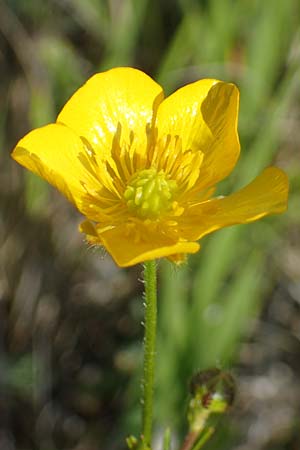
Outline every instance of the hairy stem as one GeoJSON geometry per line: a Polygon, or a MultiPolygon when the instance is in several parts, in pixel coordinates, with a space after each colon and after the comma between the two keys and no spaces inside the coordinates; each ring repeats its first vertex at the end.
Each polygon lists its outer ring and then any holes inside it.
{"type": "Polygon", "coordinates": [[[149,261],[144,264],[145,299],[145,327],[144,350],[143,384],[142,405],[143,405],[142,420],[142,433],[143,443],[145,448],[151,448],[152,434],[153,410],[154,375],[155,365],[155,354],[157,317],[157,286],[156,261],[149,261]]]}

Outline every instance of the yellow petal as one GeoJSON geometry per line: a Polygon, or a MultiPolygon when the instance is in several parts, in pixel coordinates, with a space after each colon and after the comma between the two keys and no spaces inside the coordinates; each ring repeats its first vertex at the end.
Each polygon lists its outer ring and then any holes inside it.
{"type": "Polygon", "coordinates": [[[182,234],[185,239],[196,240],[218,229],[235,224],[239,224],[251,222],[270,214],[282,213],[287,209],[288,186],[288,180],[286,174],[281,170],[275,167],[271,167],[266,169],[251,183],[239,191],[227,197],[213,199],[206,202],[197,204],[189,209],[185,216],[182,216],[181,220],[182,234]]]}
{"type": "Polygon", "coordinates": [[[103,156],[110,154],[113,140],[116,134],[121,134],[121,146],[125,144],[129,146],[132,141],[139,143],[139,151],[146,151],[147,135],[147,130],[152,123],[157,106],[163,100],[163,92],[160,86],[144,73],[136,69],[125,67],[119,67],[93,76],[74,94],[66,104],[56,120],[65,124],[74,130],[79,136],[83,136],[97,153],[103,156]]]}
{"type": "Polygon", "coordinates": [[[185,86],[164,100],[158,108],[157,119],[158,137],[160,138],[167,134],[177,135],[181,138],[183,150],[202,151],[204,155],[199,177],[195,187],[199,190],[213,185],[227,176],[235,165],[239,155],[240,146],[237,131],[237,125],[239,94],[238,89],[232,84],[210,79],[205,79],[185,86]]]}
{"type": "MultiPolygon", "coordinates": [[[[179,242],[164,235],[160,235],[155,232],[148,231],[146,235],[144,234],[143,239],[137,240],[135,233],[129,235],[125,225],[121,225],[101,233],[99,237],[99,243],[103,244],[117,264],[121,267],[127,267],[149,260],[165,257],[171,257],[173,254],[175,258],[179,254],[194,253],[198,251],[200,247],[198,243],[194,242],[179,242]]],[[[92,242],[95,242],[95,236],[92,236],[92,242]]],[[[87,226],[82,232],[88,231],[87,226]]]]}
{"type": "Polygon", "coordinates": [[[57,188],[72,202],[80,209],[81,199],[85,192],[83,185],[85,184],[92,188],[99,186],[99,182],[88,169],[83,160],[87,157],[85,148],[79,137],[71,130],[67,127],[61,124],[51,124],[32,131],[19,141],[12,153],[12,157],[19,163],[36,174],[40,176],[57,188]]]}

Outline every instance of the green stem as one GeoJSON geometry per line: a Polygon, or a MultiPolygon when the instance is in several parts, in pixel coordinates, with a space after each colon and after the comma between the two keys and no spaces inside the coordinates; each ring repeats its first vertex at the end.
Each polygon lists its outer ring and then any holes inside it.
{"type": "Polygon", "coordinates": [[[145,299],[145,327],[144,350],[143,390],[143,394],[142,403],[143,407],[142,418],[142,431],[143,443],[145,448],[151,448],[152,433],[153,411],[154,374],[155,364],[156,324],[157,326],[157,286],[156,261],[149,261],[144,264],[145,299]]]}
{"type": "Polygon", "coordinates": [[[184,442],[180,450],[200,450],[209,439],[212,435],[214,433],[214,429],[215,428],[211,427],[206,430],[198,441],[197,440],[201,431],[190,431],[186,437],[184,442]]]}
{"type": "Polygon", "coordinates": [[[210,438],[214,432],[215,431],[214,428],[211,427],[206,430],[206,431],[200,439],[193,448],[192,450],[199,450],[203,448],[203,447],[210,438]]]}

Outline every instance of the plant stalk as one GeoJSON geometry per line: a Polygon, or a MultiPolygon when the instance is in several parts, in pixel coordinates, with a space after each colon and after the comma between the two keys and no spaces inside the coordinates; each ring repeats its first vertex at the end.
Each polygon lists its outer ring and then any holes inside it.
{"type": "Polygon", "coordinates": [[[145,318],[144,357],[143,376],[142,409],[142,439],[144,448],[147,449],[151,448],[152,438],[153,408],[154,379],[156,347],[157,310],[157,276],[156,263],[154,259],[153,261],[145,262],[144,267],[145,297],[145,318]]]}

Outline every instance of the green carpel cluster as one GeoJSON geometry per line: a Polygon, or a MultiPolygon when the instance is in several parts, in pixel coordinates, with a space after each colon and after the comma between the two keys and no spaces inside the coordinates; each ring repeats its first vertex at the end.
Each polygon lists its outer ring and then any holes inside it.
{"type": "Polygon", "coordinates": [[[128,184],[124,194],[125,201],[131,213],[135,213],[137,217],[145,219],[156,219],[166,212],[172,209],[172,204],[174,200],[174,196],[178,188],[175,180],[169,180],[163,170],[158,171],[153,168],[149,169],[145,169],[135,174],[128,184]]]}

